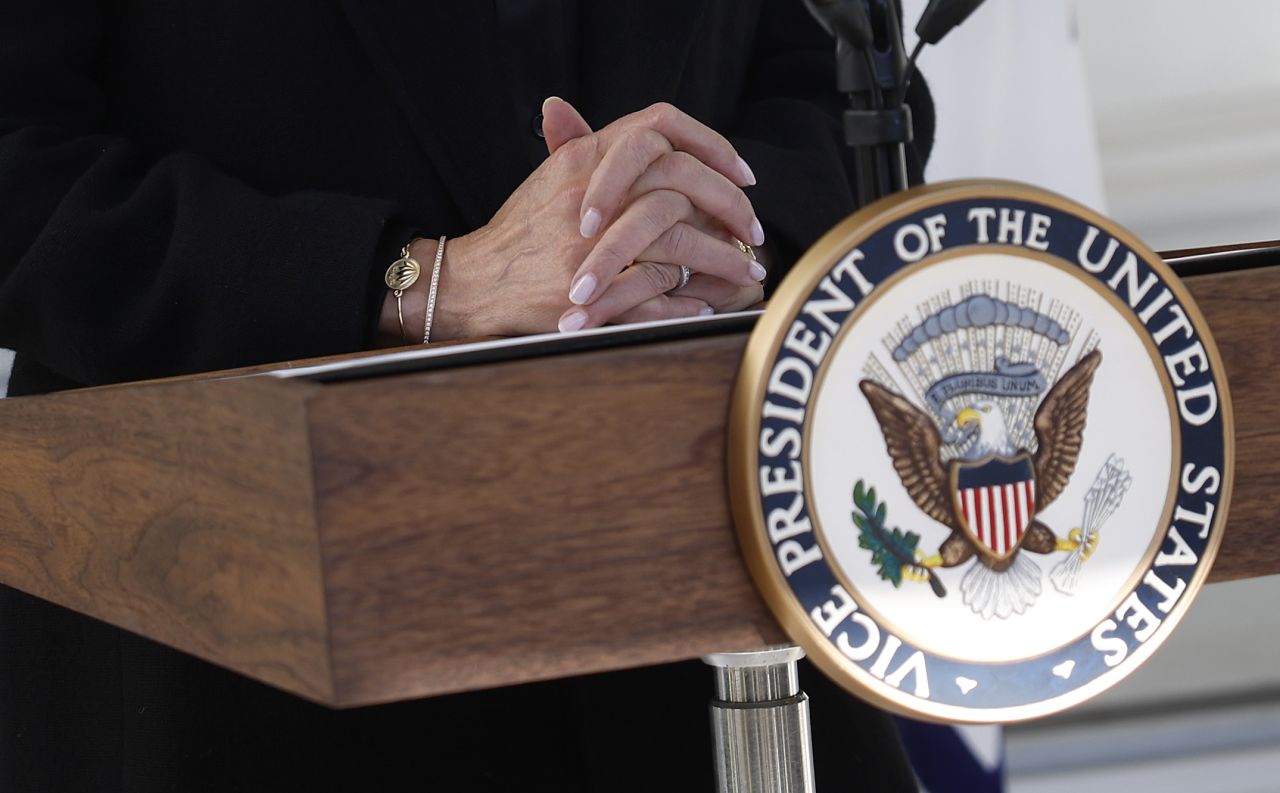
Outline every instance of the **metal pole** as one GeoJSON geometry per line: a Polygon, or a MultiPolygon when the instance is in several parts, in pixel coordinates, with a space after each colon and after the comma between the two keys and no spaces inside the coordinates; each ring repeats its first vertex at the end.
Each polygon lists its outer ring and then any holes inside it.
{"type": "Polygon", "coordinates": [[[715,762],[719,793],[815,793],[808,705],[808,697],[800,690],[796,662],[805,655],[798,646],[784,645],[758,651],[710,654],[703,661],[716,669],[716,696],[710,707],[716,754],[715,762]]]}

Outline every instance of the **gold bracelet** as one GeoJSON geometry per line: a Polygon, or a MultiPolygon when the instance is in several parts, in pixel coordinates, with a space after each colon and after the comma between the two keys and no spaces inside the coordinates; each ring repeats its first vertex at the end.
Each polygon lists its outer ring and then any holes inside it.
{"type": "Polygon", "coordinates": [[[421,268],[418,262],[410,256],[409,247],[416,239],[402,247],[401,256],[391,264],[385,274],[384,281],[397,300],[397,309],[400,326],[401,336],[407,341],[411,341],[405,334],[402,304],[402,294],[416,282],[421,272],[421,268]]]}

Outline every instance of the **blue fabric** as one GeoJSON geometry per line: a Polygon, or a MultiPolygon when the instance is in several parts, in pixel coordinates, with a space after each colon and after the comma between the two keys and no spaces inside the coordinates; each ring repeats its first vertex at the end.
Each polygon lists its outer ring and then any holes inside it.
{"type": "Polygon", "coordinates": [[[895,720],[904,746],[915,774],[928,793],[1001,793],[1005,790],[1003,752],[995,768],[986,768],[954,726],[926,723],[896,716],[895,720]]]}

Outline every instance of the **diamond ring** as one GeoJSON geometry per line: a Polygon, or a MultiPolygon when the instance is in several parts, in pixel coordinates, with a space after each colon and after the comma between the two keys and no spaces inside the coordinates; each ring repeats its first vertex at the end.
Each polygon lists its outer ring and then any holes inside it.
{"type": "Polygon", "coordinates": [[[686,286],[690,279],[692,271],[690,267],[682,264],[683,265],[679,265],[680,273],[678,284],[668,292],[674,292],[686,286]]]}

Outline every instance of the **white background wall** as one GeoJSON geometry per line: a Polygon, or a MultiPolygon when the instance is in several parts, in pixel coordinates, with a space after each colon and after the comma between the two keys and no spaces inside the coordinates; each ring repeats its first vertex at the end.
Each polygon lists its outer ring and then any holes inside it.
{"type": "MultiPolygon", "coordinates": [[[[928,174],[931,180],[975,176],[999,176],[1035,182],[1108,212],[1159,250],[1280,237],[1280,3],[1264,0],[990,0],[936,49],[926,49],[920,64],[935,93],[939,118],[938,140],[928,174]]],[[[906,0],[906,19],[914,21],[926,0],[906,0]]]]}
{"type": "MultiPolygon", "coordinates": [[[[998,177],[1033,183],[1054,190],[1098,210],[1106,211],[1103,180],[1084,60],[1078,41],[1075,15],[1070,0],[990,0],[936,47],[926,47],[918,62],[934,96],[938,130],[926,177],[931,181],[973,177],[998,177]]],[[[914,24],[928,0],[904,0],[907,47],[915,45],[914,24]]]]}
{"type": "Polygon", "coordinates": [[[1080,37],[1097,123],[1105,183],[1111,213],[1158,249],[1280,238],[1280,3],[1269,0],[1077,0],[1080,37]]]}

